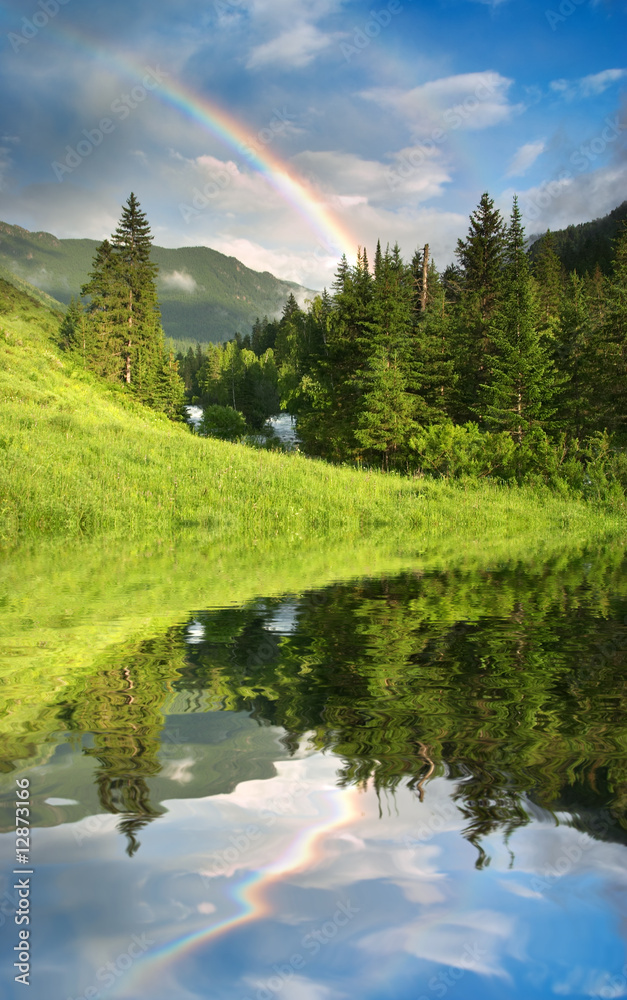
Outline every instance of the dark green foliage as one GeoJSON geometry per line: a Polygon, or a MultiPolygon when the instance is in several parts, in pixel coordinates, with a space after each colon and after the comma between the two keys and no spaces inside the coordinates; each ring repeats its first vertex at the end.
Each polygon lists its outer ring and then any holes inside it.
{"type": "Polygon", "coordinates": [[[596,345],[597,335],[592,318],[586,282],[574,272],[567,279],[561,303],[558,326],[555,331],[554,354],[559,386],[555,399],[559,426],[576,437],[584,436],[595,429],[597,422],[595,403],[595,389],[597,358],[596,345]]]}
{"type": "Polygon", "coordinates": [[[76,302],[72,304],[61,330],[61,337],[67,349],[82,361],[83,366],[114,382],[122,383],[135,398],[175,419],[179,416],[183,402],[184,390],[172,352],[165,349],[156,288],[157,267],[151,260],[152,239],[147,219],[133,193],[123,209],[121,220],[110,242],[106,240],[98,246],[89,279],[80,292],[88,301],[83,311],[76,302]]]}
{"type": "Polygon", "coordinates": [[[483,193],[478,208],[472,213],[467,239],[458,241],[456,253],[459,264],[459,300],[453,316],[451,332],[451,346],[457,371],[465,374],[457,382],[454,401],[454,418],[462,422],[474,416],[482,391],[481,387],[486,382],[490,356],[493,352],[490,324],[500,301],[505,245],[505,227],[500,213],[487,193],[483,193]]]}
{"type": "Polygon", "coordinates": [[[205,408],[199,432],[204,435],[230,441],[239,441],[247,431],[245,416],[231,407],[213,404],[205,408]]]}
{"type": "MultiPolygon", "coordinates": [[[[423,290],[423,254],[417,250],[410,265],[403,262],[398,247],[377,247],[371,272],[365,250],[359,250],[354,266],[344,256],[338,265],[332,293],[316,297],[305,312],[291,299],[279,321],[256,323],[251,343],[257,354],[269,341],[275,345],[281,405],[296,417],[303,452],[333,461],[362,463],[386,469],[442,475],[489,476],[505,480],[550,482],[556,489],[587,489],[591,437],[608,429],[618,433],[608,447],[613,455],[622,442],[627,376],[626,238],[619,239],[613,276],[609,284],[599,270],[583,279],[574,273],[566,277],[549,237],[531,265],[516,198],[508,228],[486,193],[470,220],[468,238],[458,243],[459,266],[449,266],[441,276],[431,260],[423,290]]],[[[214,375],[222,385],[222,401],[240,409],[239,401],[229,398],[224,376],[214,375]]],[[[612,459],[608,488],[611,494],[618,476],[612,459]]]]}
{"type": "Polygon", "coordinates": [[[623,432],[627,429],[627,407],[625,403],[627,380],[627,221],[615,242],[615,253],[612,272],[607,287],[607,307],[601,327],[598,347],[597,384],[599,403],[603,426],[623,432]]]}
{"type": "Polygon", "coordinates": [[[545,426],[553,413],[552,400],[555,393],[555,374],[548,346],[540,331],[540,307],[529,269],[529,265],[524,246],[524,234],[516,197],[506,238],[501,294],[490,321],[489,332],[493,352],[489,364],[489,380],[482,385],[477,414],[491,428],[509,431],[519,443],[533,426],[545,426]]]}
{"type": "MultiPolygon", "coordinates": [[[[610,276],[614,257],[613,244],[627,218],[627,200],[603,218],[586,223],[568,226],[566,229],[551,233],[551,239],[556,253],[564,269],[568,272],[576,270],[580,275],[588,274],[592,275],[598,267],[603,274],[610,276]]],[[[534,263],[541,251],[548,234],[536,239],[529,250],[534,263]]]]}
{"type": "Polygon", "coordinates": [[[558,324],[564,283],[564,275],[562,266],[554,248],[553,234],[548,231],[534,260],[532,271],[537,284],[540,315],[540,321],[548,330],[553,331],[558,324]]]}

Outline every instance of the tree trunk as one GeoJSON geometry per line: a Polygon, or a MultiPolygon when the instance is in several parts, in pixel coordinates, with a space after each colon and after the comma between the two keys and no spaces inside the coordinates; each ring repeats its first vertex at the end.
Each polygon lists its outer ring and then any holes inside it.
{"type": "Polygon", "coordinates": [[[127,384],[131,384],[131,358],[132,334],[132,328],[133,318],[132,313],[133,305],[132,294],[132,288],[129,292],[129,314],[128,318],[129,338],[127,346],[128,348],[128,352],[126,358],[126,365],[125,380],[127,384]]]}
{"type": "Polygon", "coordinates": [[[428,282],[429,247],[428,243],[424,248],[423,254],[422,271],[421,307],[421,310],[424,314],[427,304],[428,282]]]}

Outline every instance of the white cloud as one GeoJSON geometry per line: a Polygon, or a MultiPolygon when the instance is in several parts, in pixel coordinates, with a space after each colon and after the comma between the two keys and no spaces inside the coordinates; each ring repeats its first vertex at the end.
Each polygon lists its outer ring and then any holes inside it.
{"type": "Polygon", "coordinates": [[[324,192],[334,208],[353,208],[368,204],[407,205],[408,201],[413,205],[442,194],[446,183],[451,180],[450,174],[441,161],[441,151],[434,148],[413,147],[400,150],[390,155],[391,164],[373,160],[366,160],[355,154],[330,151],[305,151],[294,158],[297,167],[318,189],[324,192]]]}
{"type": "Polygon", "coordinates": [[[335,256],[318,251],[299,251],[286,248],[272,249],[246,238],[233,236],[226,233],[214,238],[211,242],[213,248],[228,256],[233,256],[252,269],[258,271],[267,271],[285,280],[293,281],[313,289],[320,289],[331,284],[338,261],[335,256]]]}
{"type": "Polygon", "coordinates": [[[555,80],[550,83],[551,90],[558,94],[566,100],[572,100],[576,98],[583,98],[596,97],[603,93],[610,87],[627,76],[627,69],[609,69],[574,80],[570,80],[562,78],[555,80]]]}
{"type": "Polygon", "coordinates": [[[456,75],[427,82],[407,91],[395,88],[374,88],[362,92],[360,96],[394,112],[406,121],[416,135],[421,134],[425,139],[429,131],[440,130],[447,131],[457,129],[477,130],[503,123],[522,110],[524,105],[511,105],[506,95],[513,81],[492,71],[456,75]]]}
{"type": "Polygon", "coordinates": [[[546,147],[545,140],[541,139],[534,142],[526,143],[519,148],[510,163],[506,176],[510,177],[521,176],[531,167],[536,160],[544,151],[546,147]]]}
{"type": "MultiPolygon", "coordinates": [[[[627,188],[627,164],[624,160],[590,172],[576,175],[572,173],[544,184],[518,192],[523,219],[528,234],[543,232],[548,228],[556,230],[604,216],[624,201],[624,193],[627,188]]],[[[498,206],[509,214],[514,191],[511,189],[502,193],[498,206]]]]}
{"type": "Polygon", "coordinates": [[[583,97],[594,96],[602,93],[614,83],[624,78],[627,74],[627,69],[608,69],[599,73],[593,75],[589,75],[581,79],[580,84],[581,91],[583,97]]]}
{"type": "Polygon", "coordinates": [[[283,32],[271,40],[255,47],[251,52],[246,65],[247,69],[258,69],[270,66],[278,66],[290,68],[297,68],[307,66],[318,53],[333,43],[335,36],[331,34],[325,34],[312,24],[302,23],[283,32]]]}
{"type": "Polygon", "coordinates": [[[360,941],[359,947],[374,954],[387,955],[403,951],[430,962],[487,976],[497,976],[506,980],[510,978],[502,966],[500,953],[507,950],[508,943],[513,936],[514,922],[503,913],[485,910],[481,911],[470,911],[457,915],[449,912],[448,919],[435,922],[430,912],[418,919],[366,937],[360,941]],[[472,945],[468,941],[469,929],[473,932],[472,945]]]}
{"type": "Polygon", "coordinates": [[[190,294],[194,292],[197,287],[197,283],[193,277],[186,273],[175,270],[170,273],[161,275],[159,280],[168,288],[175,288],[190,294]]]}

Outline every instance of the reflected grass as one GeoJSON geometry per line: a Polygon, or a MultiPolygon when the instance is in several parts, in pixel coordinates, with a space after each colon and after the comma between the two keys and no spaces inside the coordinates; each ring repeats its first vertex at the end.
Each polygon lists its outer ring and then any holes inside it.
{"type": "MultiPolygon", "coordinates": [[[[260,541],[255,545],[229,544],[211,535],[184,534],[176,538],[150,537],[140,543],[113,536],[99,542],[27,543],[6,554],[0,569],[0,737],[10,757],[30,755],[41,736],[59,728],[58,707],[70,687],[76,690],[107,663],[124,660],[124,650],[147,640],[157,640],[197,611],[240,606],[260,596],[269,598],[323,588],[337,581],[393,575],[406,570],[420,575],[434,569],[453,571],[460,577],[453,604],[448,610],[443,596],[428,613],[443,618],[460,616],[459,598],[464,594],[472,605],[475,571],[515,564],[525,567],[567,564],[581,555],[591,539],[562,533],[550,536],[528,532],[514,540],[490,535],[463,545],[457,537],[431,538],[426,535],[401,543],[394,539],[376,546],[367,538],[336,536],[333,546],[308,545],[299,539],[260,541]]],[[[599,583],[623,557],[623,541],[619,538],[599,544],[595,562],[600,568],[599,583]]],[[[163,695],[171,689],[163,678],[163,695]]]]}

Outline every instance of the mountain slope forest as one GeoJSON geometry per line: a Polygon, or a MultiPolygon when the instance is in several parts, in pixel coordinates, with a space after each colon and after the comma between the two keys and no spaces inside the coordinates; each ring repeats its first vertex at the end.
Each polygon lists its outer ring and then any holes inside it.
{"type": "Polygon", "coordinates": [[[604,217],[585,223],[570,226],[539,237],[533,237],[530,252],[531,261],[535,262],[541,254],[545,239],[549,239],[556,254],[564,270],[568,273],[575,271],[581,276],[588,274],[594,274],[597,268],[607,277],[611,274],[613,257],[613,245],[627,219],[627,200],[604,217]]]}
{"type": "Polygon", "coordinates": [[[189,396],[206,406],[238,409],[251,427],[259,426],[258,413],[274,392],[282,408],[295,416],[303,451],[330,461],[349,462],[419,474],[496,476],[521,481],[548,474],[569,479],[585,491],[591,480],[582,470],[589,461],[615,466],[625,462],[627,362],[627,228],[614,240],[611,275],[565,273],[548,234],[534,262],[530,260],[516,198],[509,219],[505,221],[486,192],[471,217],[467,237],[458,241],[455,264],[438,273],[426,247],[416,251],[410,263],[403,260],[398,246],[376,249],[372,268],[364,248],[353,267],[345,258],[340,262],[332,291],[317,296],[305,312],[291,297],[280,320],[256,322],[251,336],[178,356],[179,365],[189,396]]]}
{"type": "MultiPolygon", "coordinates": [[[[190,247],[170,249],[153,246],[152,259],[159,269],[158,292],[164,331],[167,337],[179,344],[219,342],[232,337],[235,331],[250,332],[256,316],[278,316],[291,293],[301,300],[308,291],[296,283],[278,279],[268,272],[256,272],[237,260],[206,247],[190,247]]],[[[64,304],[76,297],[87,280],[91,262],[99,244],[92,239],[59,239],[47,232],[30,232],[20,227],[0,222],[0,273],[11,282],[14,275],[64,304]]]]}

